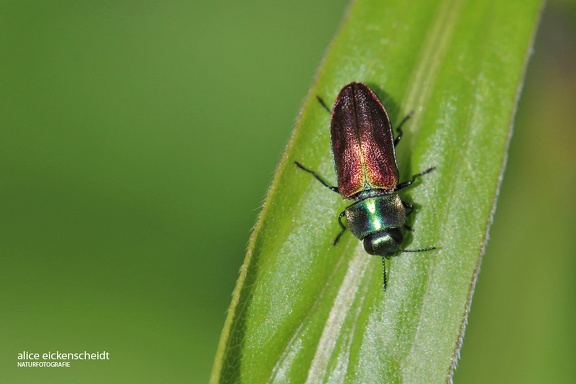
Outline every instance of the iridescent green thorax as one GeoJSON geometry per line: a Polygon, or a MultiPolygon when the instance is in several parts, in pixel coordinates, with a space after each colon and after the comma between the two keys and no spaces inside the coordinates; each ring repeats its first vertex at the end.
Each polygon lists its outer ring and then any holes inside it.
{"type": "Polygon", "coordinates": [[[406,219],[406,211],[399,196],[396,193],[391,195],[377,196],[358,201],[347,208],[346,209],[346,219],[351,232],[362,241],[367,235],[389,228],[402,228],[406,219]]]}
{"type": "MultiPolygon", "coordinates": [[[[380,233],[382,238],[384,233],[393,228],[403,228],[406,218],[405,209],[400,198],[397,194],[390,194],[386,195],[372,196],[362,199],[360,198],[357,202],[347,208],[345,214],[349,229],[358,239],[363,240],[368,236],[380,233]]],[[[397,246],[389,248],[390,254],[379,256],[390,256],[397,252],[400,244],[395,245],[397,246]]]]}

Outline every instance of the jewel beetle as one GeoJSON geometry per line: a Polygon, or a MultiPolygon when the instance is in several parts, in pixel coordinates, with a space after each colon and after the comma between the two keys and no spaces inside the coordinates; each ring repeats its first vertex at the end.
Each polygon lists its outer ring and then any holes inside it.
{"type": "MultiPolygon", "coordinates": [[[[386,290],[387,281],[385,259],[395,256],[402,252],[419,252],[435,250],[436,246],[419,249],[399,249],[404,241],[403,230],[413,231],[405,223],[406,217],[414,211],[413,205],[400,199],[398,192],[412,185],[417,178],[433,171],[434,167],[415,175],[409,181],[399,182],[399,175],[395,152],[395,148],[402,138],[401,126],[410,116],[409,114],[397,127],[398,135],[394,138],[390,121],[383,105],[371,89],[363,83],[353,82],[342,88],[337,98],[331,113],[331,143],[335,169],[338,181],[338,187],[331,186],[315,172],[295,161],[297,167],[311,174],[323,185],[344,198],[354,201],[339,216],[338,220],[341,230],[333,242],[335,246],[347,228],[342,221],[343,216],[351,232],[363,242],[364,249],[368,254],[382,256],[383,272],[383,289],[386,290]]],[[[318,98],[322,105],[328,110],[322,99],[318,98]]]]}

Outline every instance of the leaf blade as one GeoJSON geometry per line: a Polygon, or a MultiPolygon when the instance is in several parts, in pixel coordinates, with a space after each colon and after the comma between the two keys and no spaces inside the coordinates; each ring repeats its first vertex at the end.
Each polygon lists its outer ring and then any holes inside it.
{"type": "Polygon", "coordinates": [[[315,382],[444,381],[451,380],[502,174],[516,100],[541,2],[457,1],[421,2],[415,11],[409,3],[387,2],[355,1],[319,72],[318,79],[304,105],[296,130],[282,159],[251,241],[223,335],[211,382],[315,382]],[[411,108],[417,113],[409,123],[398,154],[401,175],[415,174],[433,165],[438,169],[405,195],[419,204],[414,238],[409,247],[439,246],[439,251],[399,257],[391,260],[389,290],[382,295],[380,261],[365,254],[359,241],[349,234],[335,247],[330,246],[338,227],[334,219],[346,204],[292,164],[296,160],[334,180],[328,133],[329,117],[315,99],[318,94],[330,105],[341,87],[351,81],[364,81],[376,91],[395,122],[411,108]]]}

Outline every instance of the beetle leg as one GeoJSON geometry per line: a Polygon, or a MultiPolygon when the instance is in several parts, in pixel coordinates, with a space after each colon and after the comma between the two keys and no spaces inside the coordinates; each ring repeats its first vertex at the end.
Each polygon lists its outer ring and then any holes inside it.
{"type": "Polygon", "coordinates": [[[317,99],[320,103],[326,110],[330,115],[331,113],[331,111],[324,101],[320,96],[317,96],[317,99]]]}
{"type": "Polygon", "coordinates": [[[400,141],[403,135],[402,127],[407,120],[413,115],[413,111],[412,111],[407,114],[399,124],[397,128],[396,127],[397,132],[397,136],[394,140],[394,147],[396,147],[400,141]]]}
{"type": "Polygon", "coordinates": [[[410,211],[406,213],[406,216],[408,216],[412,214],[414,210],[414,208],[413,204],[403,201],[402,200],[402,205],[408,210],[410,211]]]}
{"type": "Polygon", "coordinates": [[[403,182],[397,185],[397,186],[394,191],[397,192],[406,188],[413,184],[417,178],[427,174],[431,172],[435,169],[435,167],[431,167],[425,171],[418,174],[412,176],[411,180],[403,182]]]}
{"type": "Polygon", "coordinates": [[[345,232],[347,228],[346,227],[342,222],[341,219],[345,216],[345,212],[347,211],[344,211],[340,213],[338,220],[341,230],[340,232],[335,239],[333,243],[333,246],[335,246],[344,232],[345,232]]]}
{"type": "Polygon", "coordinates": [[[298,162],[295,162],[295,165],[299,168],[311,174],[322,184],[329,189],[334,192],[339,193],[339,191],[338,187],[331,186],[326,182],[318,175],[313,171],[308,169],[303,166],[298,162]]]}

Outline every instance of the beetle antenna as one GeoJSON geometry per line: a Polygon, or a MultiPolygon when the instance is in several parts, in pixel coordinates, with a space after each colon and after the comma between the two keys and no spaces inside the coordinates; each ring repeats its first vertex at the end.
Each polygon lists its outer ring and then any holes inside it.
{"type": "Polygon", "coordinates": [[[383,291],[386,291],[387,286],[387,282],[386,265],[386,259],[383,255],[382,259],[383,271],[383,291]]]}
{"type": "Polygon", "coordinates": [[[428,248],[416,249],[404,250],[400,250],[400,252],[407,253],[423,252],[428,251],[436,250],[438,248],[436,247],[426,247],[428,248]]]}

